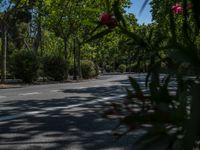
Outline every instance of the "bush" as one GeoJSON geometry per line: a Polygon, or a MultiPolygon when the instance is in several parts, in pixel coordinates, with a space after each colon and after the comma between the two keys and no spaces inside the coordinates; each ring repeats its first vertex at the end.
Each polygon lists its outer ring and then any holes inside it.
{"type": "Polygon", "coordinates": [[[120,64],[118,68],[121,73],[124,73],[126,70],[126,65],[122,64],[121,65],[120,64]]]}
{"type": "Polygon", "coordinates": [[[95,70],[95,65],[92,61],[88,60],[83,60],[82,59],[81,64],[82,77],[85,79],[91,78],[97,76],[96,69],[95,70]]]}
{"type": "Polygon", "coordinates": [[[133,63],[135,64],[129,64],[131,65],[127,66],[127,71],[134,72],[138,70],[137,67],[137,63],[133,63]]]}
{"type": "Polygon", "coordinates": [[[46,56],[43,58],[43,62],[44,74],[49,80],[60,81],[64,80],[65,71],[66,67],[66,65],[65,61],[63,57],[59,56],[51,55],[53,56],[46,56]]]}
{"type": "Polygon", "coordinates": [[[110,65],[106,65],[105,68],[106,72],[112,72],[113,69],[112,68],[110,65]]]}
{"type": "Polygon", "coordinates": [[[39,63],[39,59],[38,58],[33,52],[25,50],[19,50],[21,51],[16,51],[11,55],[10,64],[11,70],[13,75],[17,78],[22,80],[23,82],[30,83],[36,80],[38,76],[39,63]]]}

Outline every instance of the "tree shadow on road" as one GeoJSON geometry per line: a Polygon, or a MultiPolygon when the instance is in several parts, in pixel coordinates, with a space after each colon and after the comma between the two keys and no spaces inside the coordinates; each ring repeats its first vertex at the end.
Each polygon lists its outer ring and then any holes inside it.
{"type": "Polygon", "coordinates": [[[67,89],[62,91],[65,93],[77,93],[82,94],[80,93],[84,94],[88,93],[93,95],[94,97],[99,98],[107,96],[107,97],[114,96],[122,94],[126,93],[125,92],[125,88],[129,86],[118,86],[114,85],[114,86],[97,87],[93,87],[80,89],[67,89]]]}
{"type": "Polygon", "coordinates": [[[127,139],[122,139],[119,141],[115,142],[115,138],[111,134],[113,128],[117,125],[118,121],[113,119],[109,120],[103,119],[101,116],[101,111],[104,109],[107,102],[103,102],[92,105],[86,102],[94,101],[97,97],[106,96],[111,96],[119,94],[118,88],[110,86],[111,87],[103,87],[72,90],[66,90],[62,92],[69,93],[91,93],[91,96],[85,97],[80,96],[66,97],[62,99],[58,99],[38,100],[34,99],[30,100],[18,100],[12,101],[2,102],[0,112],[1,116],[14,116],[24,112],[33,112],[22,117],[17,117],[10,120],[4,120],[0,121],[0,149],[5,150],[21,150],[25,149],[32,150],[30,149],[45,150],[53,150],[70,149],[77,150],[81,149],[86,150],[93,150],[114,148],[119,149],[125,149],[129,146],[128,143],[130,144],[127,139]],[[81,104],[80,103],[85,103],[87,104],[83,106],[67,108],[71,105],[81,104]]]}

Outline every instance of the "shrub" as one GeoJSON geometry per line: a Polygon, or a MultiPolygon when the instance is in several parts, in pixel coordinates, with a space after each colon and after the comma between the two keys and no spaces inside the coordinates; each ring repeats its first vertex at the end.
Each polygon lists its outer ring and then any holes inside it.
{"type": "Polygon", "coordinates": [[[83,60],[82,59],[81,64],[82,77],[85,79],[91,78],[97,76],[96,69],[95,70],[95,65],[92,61],[88,60],[83,60]]]}
{"type": "Polygon", "coordinates": [[[48,79],[56,81],[60,81],[64,80],[65,70],[66,68],[66,64],[64,58],[60,56],[52,55],[50,56],[46,56],[43,58],[43,62],[44,74],[48,79]]]}
{"type": "Polygon", "coordinates": [[[105,68],[106,72],[112,72],[112,67],[110,65],[106,65],[105,68]]]}
{"type": "Polygon", "coordinates": [[[137,71],[137,64],[135,63],[133,64],[129,64],[131,65],[127,66],[127,71],[133,72],[137,71]]]}
{"type": "Polygon", "coordinates": [[[120,64],[118,68],[121,73],[124,73],[126,70],[126,65],[122,64],[121,65],[120,64]]]}
{"type": "Polygon", "coordinates": [[[30,83],[36,80],[38,76],[39,62],[39,60],[37,56],[31,51],[23,50],[19,50],[21,51],[16,51],[11,55],[10,64],[11,70],[13,75],[17,78],[22,80],[23,82],[30,83]]]}

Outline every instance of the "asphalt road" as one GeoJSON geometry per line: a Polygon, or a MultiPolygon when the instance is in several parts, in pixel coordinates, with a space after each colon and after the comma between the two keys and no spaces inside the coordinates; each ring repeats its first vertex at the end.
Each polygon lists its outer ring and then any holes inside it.
{"type": "MultiPolygon", "coordinates": [[[[132,135],[128,136],[116,141],[112,134],[113,128],[117,125],[118,121],[114,119],[107,120],[101,116],[102,111],[111,101],[120,101],[126,93],[124,88],[129,86],[127,75],[105,75],[107,76],[102,76],[95,80],[90,80],[77,83],[54,84],[46,85],[39,85],[27,86],[22,88],[6,89],[0,89],[0,150],[78,150],[122,150],[131,149],[132,143],[138,136],[137,132],[132,135]]],[[[136,78],[140,79],[140,84],[144,83],[144,75],[135,75],[136,78]]]]}

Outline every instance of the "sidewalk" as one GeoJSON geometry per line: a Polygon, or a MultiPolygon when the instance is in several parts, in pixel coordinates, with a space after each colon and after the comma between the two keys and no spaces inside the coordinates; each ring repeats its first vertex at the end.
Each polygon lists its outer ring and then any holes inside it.
{"type": "Polygon", "coordinates": [[[19,88],[23,86],[19,84],[9,84],[11,83],[7,84],[1,84],[0,82],[0,89],[4,89],[13,88],[19,88]]]}
{"type": "MultiPolygon", "coordinates": [[[[46,81],[41,78],[37,81],[33,83],[23,83],[21,80],[17,79],[7,79],[5,83],[4,84],[0,83],[0,89],[16,88],[20,88],[25,86],[38,85],[54,84],[58,84],[63,83],[63,84],[68,83],[74,83],[83,82],[91,80],[96,80],[103,76],[116,75],[124,75],[121,73],[116,72],[112,73],[105,73],[101,74],[96,77],[88,79],[81,79],[73,80],[73,76],[69,76],[68,80],[62,81],[47,81],[46,79],[46,81]]],[[[130,74],[128,73],[123,73],[128,75],[130,74]]]]}
{"type": "Polygon", "coordinates": [[[35,83],[23,83],[22,81],[13,79],[7,79],[5,83],[1,84],[3,83],[0,83],[0,89],[16,88],[20,88],[25,86],[38,85],[54,84],[59,84],[72,83],[85,82],[83,81],[94,80],[98,78],[84,79],[80,79],[74,80],[71,78],[65,81],[42,81],[42,80],[34,82],[35,83]]]}

